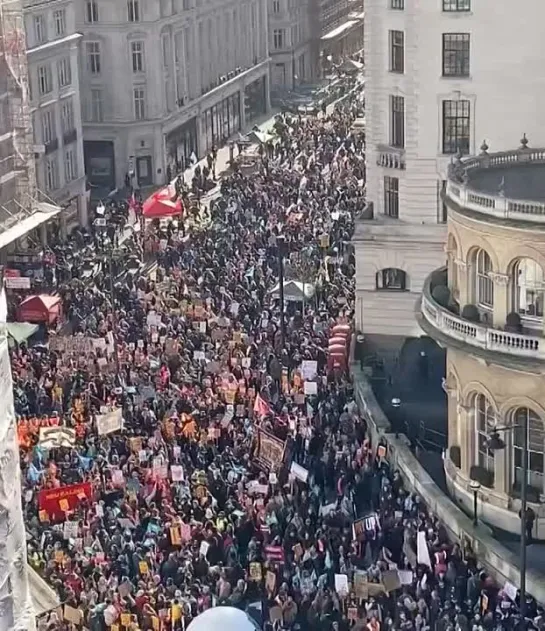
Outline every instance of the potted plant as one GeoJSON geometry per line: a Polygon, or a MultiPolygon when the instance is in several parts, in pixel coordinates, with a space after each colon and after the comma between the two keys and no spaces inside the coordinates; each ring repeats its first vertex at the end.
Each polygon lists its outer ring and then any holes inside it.
{"type": "Polygon", "coordinates": [[[451,293],[449,289],[446,285],[438,285],[433,288],[432,293],[432,297],[434,301],[444,308],[448,308],[450,301],[451,297],[451,293]]]}
{"type": "Polygon", "coordinates": [[[468,304],[463,307],[461,315],[462,318],[470,322],[479,323],[480,321],[480,315],[479,311],[475,305],[471,304],[468,304]]]}
{"type": "Polygon", "coordinates": [[[522,323],[521,318],[519,314],[515,312],[510,312],[506,317],[506,321],[505,330],[509,332],[518,333],[522,333],[522,323]]]}
{"type": "Polygon", "coordinates": [[[481,466],[477,465],[473,465],[470,469],[469,475],[470,479],[479,482],[483,486],[487,488],[493,488],[494,484],[494,472],[487,469],[481,466]]]}

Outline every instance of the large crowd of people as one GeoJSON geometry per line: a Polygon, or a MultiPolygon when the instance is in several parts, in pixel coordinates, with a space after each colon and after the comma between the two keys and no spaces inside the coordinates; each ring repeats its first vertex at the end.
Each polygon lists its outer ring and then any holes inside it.
{"type": "MultiPolygon", "coordinates": [[[[449,541],[445,531],[419,498],[407,492],[388,462],[387,445],[370,445],[365,422],[354,403],[352,383],[343,365],[332,365],[326,351],[332,329],[350,329],[354,308],[355,261],[350,244],[355,218],[364,206],[364,135],[350,130],[356,113],[350,105],[326,115],[277,118],[275,139],[248,170],[234,168],[222,182],[219,196],[189,230],[182,219],[157,221],[148,227],[156,244],[157,268],[151,277],[129,275],[110,292],[105,278],[81,291],[85,314],[72,337],[50,336],[49,345],[16,345],[12,355],[24,488],[24,512],[29,535],[29,561],[57,591],[63,606],[39,619],[41,630],[179,631],[210,606],[227,605],[247,610],[262,629],[405,631],[511,629],[518,623],[516,593],[497,589],[470,552],[449,541]],[[283,328],[278,289],[281,256],[286,279],[302,281],[302,297],[286,293],[283,328]]],[[[542,613],[531,600],[526,614],[538,623],[542,613]]]]}

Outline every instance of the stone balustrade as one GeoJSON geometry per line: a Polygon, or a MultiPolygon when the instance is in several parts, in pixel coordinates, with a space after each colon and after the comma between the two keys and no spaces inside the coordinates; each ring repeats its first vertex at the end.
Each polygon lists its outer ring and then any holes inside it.
{"type": "Polygon", "coordinates": [[[536,360],[545,360],[545,338],[517,333],[508,332],[493,328],[482,323],[476,323],[468,321],[439,305],[431,296],[431,277],[429,277],[424,288],[421,304],[421,314],[429,324],[446,336],[469,345],[486,351],[503,353],[521,358],[528,358],[536,360]]]}
{"type": "Polygon", "coordinates": [[[499,190],[496,194],[484,193],[471,187],[466,181],[471,178],[464,178],[464,173],[469,175],[473,169],[506,168],[513,169],[527,164],[538,163],[545,164],[545,149],[536,149],[522,148],[517,150],[492,154],[484,153],[479,156],[463,160],[450,168],[446,191],[446,196],[463,209],[471,210],[483,214],[503,219],[518,220],[535,223],[545,223],[545,204],[534,200],[510,199],[499,190]]]}

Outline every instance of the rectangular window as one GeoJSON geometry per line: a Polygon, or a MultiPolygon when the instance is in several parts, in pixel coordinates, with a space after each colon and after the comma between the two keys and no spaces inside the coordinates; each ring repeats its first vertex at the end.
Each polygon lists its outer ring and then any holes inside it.
{"type": "Polygon", "coordinates": [[[273,8],[273,13],[277,14],[280,13],[280,0],[273,0],[272,6],[273,8]]]}
{"type": "Polygon", "coordinates": [[[96,75],[100,74],[101,70],[100,42],[87,42],[86,47],[87,67],[90,74],[96,75]]]}
{"type": "Polygon", "coordinates": [[[443,11],[448,12],[469,12],[471,9],[471,0],[443,0],[443,11]]]}
{"type": "Polygon", "coordinates": [[[57,72],[58,78],[59,88],[70,86],[72,82],[71,71],[71,62],[69,57],[65,57],[57,62],[57,72]]]}
{"type": "Polygon", "coordinates": [[[468,154],[470,149],[470,101],[466,100],[447,100],[442,103],[443,133],[443,154],[455,154],[459,151],[464,155],[468,154]]]}
{"type": "Polygon", "coordinates": [[[273,45],[274,49],[282,49],[284,46],[284,30],[282,29],[274,29],[273,32],[273,45]]]}
{"type": "Polygon", "coordinates": [[[52,78],[51,67],[48,65],[38,66],[37,72],[38,78],[38,87],[40,95],[44,95],[52,92],[52,78]]]}
{"type": "Polygon", "coordinates": [[[140,22],[140,17],[139,0],[127,0],[128,22],[140,22]]]}
{"type": "Polygon", "coordinates": [[[90,108],[89,117],[92,122],[102,122],[104,117],[103,108],[103,93],[102,89],[92,89],[90,92],[90,108]]]}
{"type": "Polygon", "coordinates": [[[399,179],[394,177],[384,176],[384,214],[390,217],[398,219],[399,215],[399,179]]]}
{"type": "Polygon", "coordinates": [[[46,159],[45,164],[45,171],[46,189],[49,191],[53,191],[59,188],[59,178],[57,156],[51,156],[46,159]]]}
{"type": "Polygon", "coordinates": [[[133,92],[134,108],[134,114],[136,120],[143,120],[146,118],[145,97],[145,92],[144,88],[134,88],[133,92]]]}
{"type": "Polygon", "coordinates": [[[402,10],[405,8],[404,5],[404,0],[390,0],[391,4],[390,5],[391,9],[402,10]]]}
{"type": "Polygon", "coordinates": [[[66,13],[64,9],[58,9],[60,10],[55,10],[53,14],[54,18],[55,32],[56,37],[60,37],[64,35],[66,30],[66,13]]]}
{"type": "Polygon", "coordinates": [[[53,139],[57,135],[54,132],[53,116],[51,110],[45,110],[41,112],[42,143],[45,145],[49,144],[53,139]]]}
{"type": "Polygon", "coordinates": [[[64,161],[65,173],[65,182],[71,182],[77,178],[76,155],[73,149],[70,148],[65,151],[64,161]]]}
{"type": "Polygon", "coordinates": [[[46,40],[46,34],[45,21],[43,15],[34,15],[34,37],[36,45],[43,44],[46,40]]]}
{"type": "Polygon", "coordinates": [[[62,133],[65,134],[73,130],[74,128],[74,113],[72,99],[68,98],[61,101],[61,121],[62,133]]]}
{"type": "Polygon", "coordinates": [[[86,5],[85,18],[87,23],[94,23],[99,21],[99,16],[97,0],[87,0],[86,5]]]}
{"type": "Polygon", "coordinates": [[[404,73],[404,32],[402,31],[390,30],[389,35],[390,61],[390,71],[393,72],[404,73]]]}
{"type": "Polygon", "coordinates": [[[390,145],[393,147],[404,148],[405,138],[404,130],[405,116],[405,102],[404,97],[398,96],[390,96],[390,145]]]}
{"type": "Polygon", "coordinates": [[[443,67],[442,72],[444,77],[469,77],[470,71],[470,34],[466,33],[445,33],[443,36],[443,42],[442,61],[443,67]]]}
{"type": "Polygon", "coordinates": [[[136,42],[131,42],[131,53],[132,65],[133,73],[140,73],[144,71],[144,43],[140,41],[136,42]]]}

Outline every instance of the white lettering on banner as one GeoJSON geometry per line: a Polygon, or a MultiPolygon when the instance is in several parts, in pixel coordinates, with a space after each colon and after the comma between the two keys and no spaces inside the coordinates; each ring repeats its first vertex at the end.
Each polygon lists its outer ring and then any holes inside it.
{"type": "Polygon", "coordinates": [[[96,421],[97,433],[100,435],[104,435],[121,430],[123,426],[122,409],[120,408],[96,417],[96,421]]]}
{"type": "Polygon", "coordinates": [[[7,277],[4,279],[6,288],[15,289],[30,289],[31,281],[30,277],[20,276],[22,277],[7,277]]]}
{"type": "Polygon", "coordinates": [[[39,445],[45,449],[52,449],[64,447],[70,448],[75,445],[76,439],[76,429],[65,427],[41,427],[39,434],[39,445]]]}

